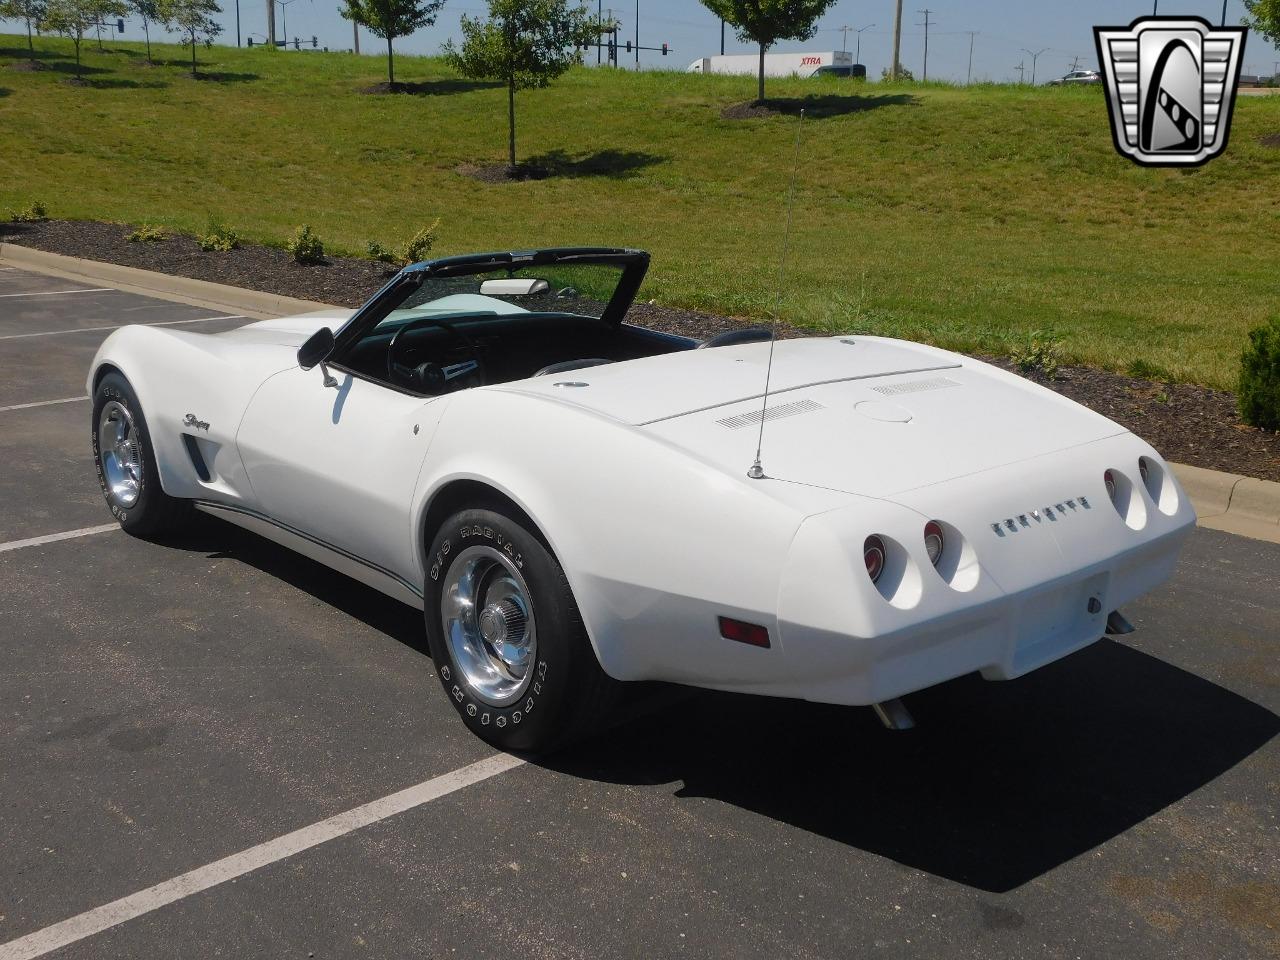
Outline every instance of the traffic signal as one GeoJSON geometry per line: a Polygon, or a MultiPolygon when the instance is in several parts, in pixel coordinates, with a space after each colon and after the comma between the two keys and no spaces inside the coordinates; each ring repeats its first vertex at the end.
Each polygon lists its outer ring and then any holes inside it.
{"type": "Polygon", "coordinates": [[[662,45],[662,55],[667,57],[668,53],[668,44],[664,42],[662,45]]]}
{"type": "Polygon", "coordinates": [[[630,40],[626,40],[625,49],[628,54],[632,51],[632,43],[630,40]]]}

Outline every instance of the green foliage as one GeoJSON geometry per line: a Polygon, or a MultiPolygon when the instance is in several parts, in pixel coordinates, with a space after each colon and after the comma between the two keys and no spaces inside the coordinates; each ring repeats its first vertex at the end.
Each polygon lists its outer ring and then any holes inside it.
{"type": "Polygon", "coordinates": [[[224,30],[216,18],[223,10],[215,0],[157,0],[157,18],[164,26],[167,32],[180,34],[182,45],[190,48],[191,58],[191,72],[193,77],[198,75],[196,56],[197,44],[211,45],[214,39],[224,30]]]}
{"type": "Polygon", "coordinates": [[[421,28],[433,25],[446,0],[344,0],[339,12],[342,17],[363,26],[375,35],[387,41],[388,82],[395,83],[392,47],[392,42],[395,38],[409,35],[421,28]]]}
{"type": "MultiPolygon", "coordinates": [[[[914,75],[906,66],[899,64],[898,75],[896,82],[914,82],[914,75]]],[[[885,67],[881,73],[881,81],[894,82],[891,67],[885,67]]]]}
{"type": "Polygon", "coordinates": [[[1243,22],[1273,44],[1280,44],[1280,0],[1244,0],[1244,4],[1247,14],[1243,22]]]}
{"type": "Polygon", "coordinates": [[[1247,424],[1271,431],[1280,431],[1280,317],[1273,317],[1269,322],[1250,331],[1249,344],[1242,355],[1238,388],[1238,404],[1242,420],[1247,424]]]}
{"type": "Polygon", "coordinates": [[[404,249],[403,260],[407,263],[416,263],[427,259],[437,240],[437,236],[435,232],[439,225],[439,218],[430,225],[420,230],[409,240],[404,249]]]}
{"type": "Polygon", "coordinates": [[[515,166],[515,93],[518,89],[543,88],[581,60],[579,48],[598,39],[598,25],[585,6],[570,8],[567,0],[488,0],[488,18],[483,20],[462,14],[459,27],[463,39],[460,48],[450,40],[441,48],[446,62],[465,77],[478,80],[500,80],[508,86],[509,164],[515,166]]]}
{"type": "Polygon", "coordinates": [[[286,244],[286,248],[293,256],[296,262],[303,264],[314,264],[324,262],[324,247],[318,236],[314,233],[309,225],[300,225],[286,244]]]}
{"type": "Polygon", "coordinates": [[[42,0],[0,0],[0,20],[23,20],[27,29],[27,36],[29,52],[34,54],[32,35],[33,28],[41,24],[46,14],[46,3],[42,0]]]}
{"type": "Polygon", "coordinates": [[[197,244],[202,251],[209,252],[225,252],[237,249],[240,245],[240,239],[237,233],[216,219],[211,218],[207,223],[204,234],[197,238],[197,244]]]}
{"type": "MultiPolygon", "coordinates": [[[[739,40],[757,44],[761,54],[780,40],[808,41],[816,32],[816,22],[833,4],[835,0],[701,0],[702,4],[715,15],[734,27],[739,40]]],[[[764,101],[764,67],[761,61],[758,78],[758,99],[764,101]]]]}
{"type": "Polygon", "coordinates": [[[149,243],[160,242],[166,239],[166,233],[164,229],[157,225],[145,224],[126,235],[126,241],[131,242],[138,242],[149,243]]]}
{"type": "Polygon", "coordinates": [[[1061,342],[1051,332],[1035,331],[1024,341],[1012,343],[1009,348],[1010,358],[1022,374],[1038,374],[1050,380],[1055,380],[1063,360],[1063,350],[1061,342]]]}
{"type": "Polygon", "coordinates": [[[15,222],[40,222],[48,219],[45,206],[37,201],[33,201],[23,208],[10,211],[10,221],[15,222]]]}
{"type": "Polygon", "coordinates": [[[385,263],[392,264],[397,263],[398,259],[395,253],[383,246],[376,240],[369,240],[366,245],[366,255],[373,260],[385,263]]]}

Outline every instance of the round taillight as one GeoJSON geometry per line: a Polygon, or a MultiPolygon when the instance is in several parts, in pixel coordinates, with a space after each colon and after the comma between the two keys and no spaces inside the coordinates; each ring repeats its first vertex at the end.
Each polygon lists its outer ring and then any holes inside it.
{"type": "Polygon", "coordinates": [[[1116,494],[1117,490],[1114,476],[1111,470],[1104,471],[1104,482],[1109,498],[1114,502],[1116,498],[1116,494]]]}
{"type": "Polygon", "coordinates": [[[945,543],[943,529],[937,521],[929,521],[924,527],[924,540],[927,554],[932,564],[936,567],[943,553],[945,543]]]}
{"type": "Polygon", "coordinates": [[[868,575],[873,583],[877,582],[884,569],[886,557],[885,545],[880,537],[874,535],[867,537],[864,543],[864,559],[868,575]]]}

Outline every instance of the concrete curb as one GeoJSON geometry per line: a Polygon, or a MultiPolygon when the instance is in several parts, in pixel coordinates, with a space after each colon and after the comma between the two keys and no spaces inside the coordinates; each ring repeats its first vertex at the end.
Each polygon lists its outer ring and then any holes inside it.
{"type": "Polygon", "coordinates": [[[11,243],[0,243],[0,263],[60,277],[114,288],[124,291],[205,308],[221,313],[242,315],[251,319],[266,319],[310,312],[348,309],[325,304],[118,265],[55,254],[11,243]]]}
{"type": "MultiPolygon", "coordinates": [[[[346,308],[117,265],[54,254],[10,243],[0,243],[0,263],[75,280],[114,287],[121,290],[258,319],[346,308]]],[[[1174,463],[1170,466],[1197,510],[1200,526],[1280,544],[1280,483],[1174,463]]]]}
{"type": "Polygon", "coordinates": [[[1177,478],[1190,498],[1197,512],[1200,526],[1280,544],[1280,483],[1174,463],[1172,467],[1177,478]]]}

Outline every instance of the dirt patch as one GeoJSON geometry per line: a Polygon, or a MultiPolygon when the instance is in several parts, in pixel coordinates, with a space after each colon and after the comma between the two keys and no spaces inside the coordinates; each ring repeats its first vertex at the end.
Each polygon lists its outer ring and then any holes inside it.
{"type": "Polygon", "coordinates": [[[523,182],[546,179],[550,174],[548,170],[540,166],[532,164],[517,164],[513,166],[506,164],[497,164],[479,165],[467,163],[454,168],[458,174],[487,183],[500,183],[523,182]]]}
{"type": "Polygon", "coordinates": [[[8,65],[9,70],[17,72],[35,72],[49,69],[48,65],[36,60],[19,60],[8,65]]]}
{"type": "Polygon", "coordinates": [[[1280,149],[1280,132],[1259,137],[1259,142],[1262,146],[1280,149]]]}
{"type": "MultiPolygon", "coordinates": [[[[305,299],[353,307],[361,304],[397,272],[395,267],[361,258],[330,257],[324,265],[298,265],[285,250],[251,244],[230,252],[203,253],[192,237],[169,235],[159,243],[129,243],[125,238],[134,228],[127,225],[55,220],[37,223],[0,224],[2,239],[38,249],[305,299]]],[[[1159,383],[1083,366],[1064,366],[1052,381],[1032,373],[1023,375],[1106,416],[1143,437],[1171,460],[1280,482],[1280,436],[1240,424],[1233,394],[1192,385],[1159,383]]],[[[632,306],[627,322],[702,340],[724,331],[760,325],[752,321],[641,302],[632,306]]],[[[780,326],[778,336],[786,338],[810,335],[806,331],[780,326]]],[[[1004,368],[1018,373],[1007,359],[982,357],[1004,368]]]]}
{"type": "Polygon", "coordinates": [[[769,106],[767,102],[752,101],[730,105],[722,109],[720,115],[722,119],[732,120],[766,118],[780,115],[780,111],[769,106]]]}

